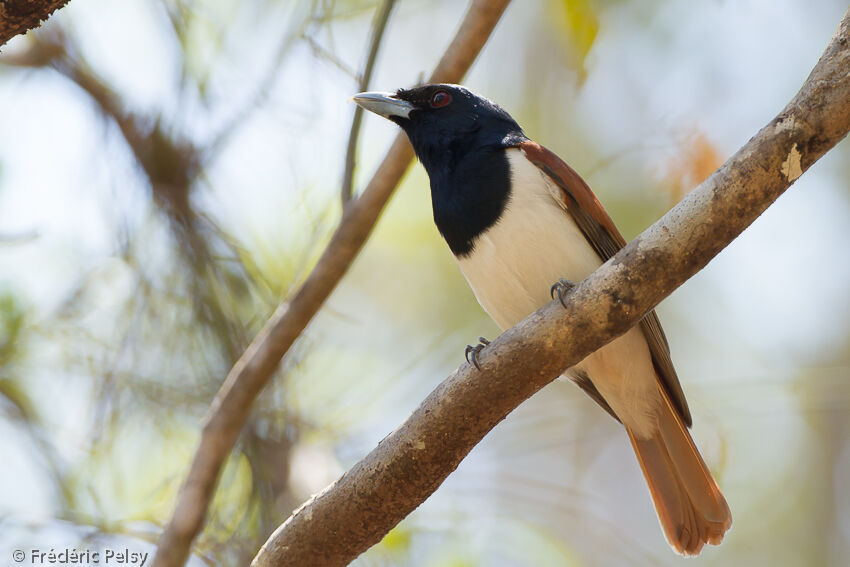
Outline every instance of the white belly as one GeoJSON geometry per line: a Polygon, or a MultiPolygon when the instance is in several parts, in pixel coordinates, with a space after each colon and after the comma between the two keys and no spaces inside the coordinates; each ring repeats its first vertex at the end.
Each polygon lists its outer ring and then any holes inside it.
{"type": "MultiPolygon", "coordinates": [[[[526,159],[519,149],[509,149],[507,153],[512,175],[512,195],[499,221],[475,240],[473,251],[468,257],[458,259],[459,266],[483,308],[503,330],[513,326],[528,315],[550,301],[550,286],[562,277],[578,283],[603,263],[570,216],[554,197],[560,190],[545,174],[526,159]]],[[[658,399],[656,380],[648,348],[639,329],[635,328],[586,358],[575,367],[584,371],[621,420],[634,428],[637,435],[650,433],[654,427],[652,416],[658,399]]]]}

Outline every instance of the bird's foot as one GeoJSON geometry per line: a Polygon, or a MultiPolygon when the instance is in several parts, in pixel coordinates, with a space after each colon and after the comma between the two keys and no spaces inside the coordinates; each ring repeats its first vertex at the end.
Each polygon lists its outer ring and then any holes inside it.
{"type": "Polygon", "coordinates": [[[470,345],[467,345],[465,351],[465,357],[468,363],[472,363],[479,371],[481,369],[478,360],[478,353],[488,345],[490,344],[490,341],[483,337],[479,337],[479,344],[474,346],[470,345]]]}
{"type": "Polygon", "coordinates": [[[562,278],[550,287],[550,296],[554,299],[558,299],[562,305],[566,308],[566,298],[572,290],[576,287],[576,283],[566,279],[562,278]]]}

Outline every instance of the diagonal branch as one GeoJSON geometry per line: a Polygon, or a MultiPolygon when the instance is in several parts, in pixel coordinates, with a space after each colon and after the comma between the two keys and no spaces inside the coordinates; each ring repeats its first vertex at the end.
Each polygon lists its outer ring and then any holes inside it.
{"type": "Polygon", "coordinates": [[[39,27],[42,21],[47,19],[55,11],[65,6],[71,0],[32,0],[13,2],[0,2],[0,47],[17,35],[25,33],[31,29],[39,27]]]}
{"type": "MultiPolygon", "coordinates": [[[[358,91],[362,92],[368,89],[381,41],[391,12],[396,0],[384,0],[375,18],[366,62],[358,83],[358,91]]],[[[352,193],[353,180],[356,158],[357,142],[363,116],[363,109],[358,105],[355,110],[346,151],[341,192],[341,200],[344,207],[352,199],[352,193]]]]}
{"type": "Polygon", "coordinates": [[[669,294],[708,263],[778,198],[797,178],[846,135],[850,127],[850,9],[828,47],[795,98],[786,108],[692,193],[576,287],[563,308],[558,301],[551,302],[493,341],[481,354],[481,371],[466,363],[437,387],[406,421],[332,485],[300,507],[267,541],[252,563],[256,567],[288,565],[333,567],[345,565],[378,541],[440,486],[472,448],[514,408],[585,356],[627,331],[669,294]]]}
{"type": "MultiPolygon", "coordinates": [[[[223,465],[233,446],[258,394],[271,378],[280,361],[344,275],[371,232],[381,211],[410,164],[414,154],[405,138],[399,135],[359,199],[345,208],[340,224],[315,267],[290,301],[281,304],[230,372],[209,410],[189,473],[179,493],[171,519],[160,538],[153,565],[159,567],[183,565],[188,557],[191,543],[201,529],[223,465]]],[[[432,74],[431,81],[452,82],[460,81],[479,53],[510,0],[473,0],[455,37],[432,74]]]]}

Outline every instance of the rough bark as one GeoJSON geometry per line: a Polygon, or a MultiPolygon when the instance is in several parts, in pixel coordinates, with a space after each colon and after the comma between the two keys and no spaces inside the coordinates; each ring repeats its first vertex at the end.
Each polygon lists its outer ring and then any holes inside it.
{"type": "Polygon", "coordinates": [[[0,3],[0,46],[4,45],[14,36],[25,33],[29,30],[39,27],[42,21],[47,19],[53,12],[67,4],[71,0],[14,0],[0,3]]]}
{"type": "Polygon", "coordinates": [[[479,356],[480,371],[466,363],[435,389],[403,424],[327,489],[304,504],[271,536],[252,563],[257,567],[292,565],[343,566],[374,544],[421,503],[441,484],[476,444],[513,409],[578,361],[635,325],[645,313],[703,267],[748,226],[808,168],[847,134],[850,124],[850,18],[849,10],[832,41],[797,95],[783,111],[686,198],[574,289],[564,307],[554,300],[493,341],[479,356]]]}
{"type": "MultiPolygon", "coordinates": [[[[340,224],[315,267],[290,301],[281,304],[230,372],[209,411],[202,432],[200,441],[187,477],[178,494],[173,514],[160,538],[153,563],[155,567],[175,567],[186,563],[192,542],[201,529],[223,465],[248,417],[253,402],[261,390],[269,381],[282,358],[342,278],[367,239],[383,208],[413,159],[412,149],[404,136],[399,135],[361,196],[346,205],[340,224]]],[[[458,32],[429,79],[436,82],[459,82],[474,61],[508,4],[510,0],[473,0],[458,32]]]]}

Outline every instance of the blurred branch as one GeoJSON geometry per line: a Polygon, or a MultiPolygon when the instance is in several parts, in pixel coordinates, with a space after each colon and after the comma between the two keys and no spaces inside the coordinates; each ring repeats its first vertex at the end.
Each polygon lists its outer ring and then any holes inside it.
{"type": "Polygon", "coordinates": [[[315,39],[309,33],[303,33],[302,38],[306,41],[314,55],[321,59],[323,59],[332,64],[345,74],[353,78],[357,79],[357,73],[344,62],[337,57],[336,55],[325,48],[315,39]]]}
{"type": "Polygon", "coordinates": [[[257,567],[288,565],[333,567],[345,565],[378,541],[440,486],[472,448],[514,408],[584,357],[634,326],[644,315],[711,260],[776,200],[796,179],[847,134],[850,125],[850,13],[848,9],[835,36],[797,95],[782,112],[680,203],[572,290],[565,306],[554,300],[496,339],[482,351],[480,372],[467,363],[437,387],[406,421],[332,485],[300,507],[266,542],[252,564],[257,567]]]}
{"type": "Polygon", "coordinates": [[[0,2],[0,46],[4,45],[14,36],[25,33],[29,30],[39,27],[42,20],[46,20],[54,11],[65,6],[70,0],[14,0],[12,1],[0,2]]]}
{"type": "Polygon", "coordinates": [[[22,341],[25,326],[26,312],[13,293],[3,291],[0,295],[0,415],[4,416],[9,424],[17,426],[31,441],[29,448],[34,450],[41,457],[54,484],[62,507],[66,506],[74,499],[69,480],[60,454],[45,433],[45,426],[36,409],[33,399],[23,386],[28,381],[17,373],[17,362],[23,348],[22,341]]]}
{"type": "Polygon", "coordinates": [[[211,221],[198,213],[190,198],[207,157],[201,148],[171,125],[160,114],[133,112],[126,109],[122,100],[95,71],[60,26],[33,34],[29,49],[4,56],[0,61],[8,65],[36,68],[51,68],[73,82],[89,96],[103,115],[115,123],[146,178],[155,204],[166,216],[178,247],[190,270],[192,291],[197,319],[211,330],[225,352],[228,366],[238,358],[249,339],[243,327],[228,311],[219,288],[238,280],[214,261],[209,235],[219,233],[211,221]]]}
{"type": "MultiPolygon", "coordinates": [[[[395,4],[395,0],[384,0],[376,16],[373,25],[368,54],[364,68],[359,78],[358,91],[362,92],[368,90],[376,58],[391,11],[395,4]]],[[[346,151],[345,162],[345,168],[342,181],[341,198],[344,207],[352,198],[352,189],[358,137],[363,115],[363,109],[359,106],[355,106],[355,110],[346,151]]]]}
{"type": "Polygon", "coordinates": [[[50,67],[73,82],[89,96],[97,106],[101,113],[116,123],[127,144],[150,182],[154,198],[180,225],[190,224],[193,216],[189,202],[189,188],[200,171],[199,150],[190,142],[181,138],[177,133],[168,131],[161,117],[143,115],[127,111],[119,98],[105,81],[98,76],[68,38],[60,27],[34,35],[29,49],[21,53],[6,54],[0,61],[4,64],[31,68],[50,67]]]}
{"type": "MultiPolygon", "coordinates": [[[[230,372],[209,411],[189,473],[178,495],[173,514],[160,539],[153,565],[159,567],[183,565],[188,557],[192,541],[201,529],[222,467],[248,417],[253,401],[272,376],[278,364],[344,275],[371,232],[384,206],[413,159],[413,152],[405,137],[399,135],[360,198],[344,209],[340,224],[313,270],[291,300],[281,304],[230,372]]],[[[448,82],[460,81],[477,56],[510,0],[473,0],[459,30],[432,74],[431,81],[448,82]]]]}

